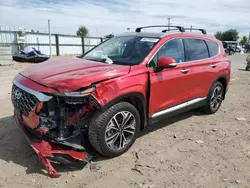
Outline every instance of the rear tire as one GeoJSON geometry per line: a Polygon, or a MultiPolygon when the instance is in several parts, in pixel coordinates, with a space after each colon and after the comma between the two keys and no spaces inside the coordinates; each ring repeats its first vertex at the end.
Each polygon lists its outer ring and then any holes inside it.
{"type": "Polygon", "coordinates": [[[208,114],[212,114],[216,113],[219,109],[222,103],[224,95],[225,89],[224,91],[224,87],[221,82],[215,82],[212,86],[209,92],[205,106],[204,105],[203,111],[208,114]]]}
{"type": "Polygon", "coordinates": [[[248,71],[249,71],[250,67],[250,66],[246,66],[245,70],[248,71]]]}
{"type": "Polygon", "coordinates": [[[115,157],[121,155],[127,151],[133,144],[138,134],[140,126],[140,117],[139,113],[135,107],[131,104],[127,102],[120,102],[97,114],[93,117],[90,124],[88,133],[90,142],[94,149],[101,154],[106,157],[115,157]]]}

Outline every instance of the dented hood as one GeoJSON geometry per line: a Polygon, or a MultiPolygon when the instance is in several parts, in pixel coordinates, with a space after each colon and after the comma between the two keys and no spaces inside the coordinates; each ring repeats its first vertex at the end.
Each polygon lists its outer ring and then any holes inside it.
{"type": "Polygon", "coordinates": [[[43,63],[37,64],[31,67],[20,73],[24,76],[36,82],[45,86],[59,90],[61,92],[68,92],[76,90],[80,88],[88,86],[93,83],[113,78],[125,75],[129,73],[130,66],[125,66],[92,61],[76,58],[60,58],[56,59],[52,59],[47,61],[43,63]]]}

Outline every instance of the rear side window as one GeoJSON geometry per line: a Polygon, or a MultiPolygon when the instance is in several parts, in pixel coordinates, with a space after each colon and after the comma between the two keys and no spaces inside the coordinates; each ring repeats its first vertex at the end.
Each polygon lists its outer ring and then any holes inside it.
{"type": "Polygon", "coordinates": [[[191,61],[200,60],[204,59],[209,58],[209,54],[207,46],[204,40],[200,39],[184,39],[185,48],[186,54],[186,61],[191,61]]]}
{"type": "Polygon", "coordinates": [[[218,55],[219,53],[219,46],[216,42],[210,41],[206,41],[209,51],[210,57],[213,57],[218,55]]]}

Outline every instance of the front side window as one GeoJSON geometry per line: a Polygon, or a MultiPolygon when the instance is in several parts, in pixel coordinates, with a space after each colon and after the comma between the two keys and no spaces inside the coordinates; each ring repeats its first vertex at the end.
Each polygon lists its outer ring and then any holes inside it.
{"type": "Polygon", "coordinates": [[[168,41],[163,45],[152,59],[149,64],[148,67],[155,67],[157,66],[157,62],[159,59],[160,58],[164,56],[171,57],[175,59],[177,63],[179,63],[184,62],[185,58],[184,53],[184,48],[182,39],[173,39],[169,41],[168,41]]]}
{"type": "Polygon", "coordinates": [[[185,48],[186,54],[186,61],[191,61],[200,60],[204,59],[209,58],[209,54],[207,46],[204,40],[200,39],[184,39],[185,48]]]}
{"type": "Polygon", "coordinates": [[[177,63],[185,62],[184,61],[184,49],[182,39],[173,39],[164,44],[161,48],[158,53],[158,58],[159,58],[163,56],[171,57],[175,59],[177,63]]]}
{"type": "Polygon", "coordinates": [[[158,41],[160,39],[156,38],[147,38],[139,36],[117,36],[107,41],[95,48],[91,51],[80,58],[96,61],[103,62],[111,64],[128,65],[137,65],[141,63],[151,50],[158,41]]]}

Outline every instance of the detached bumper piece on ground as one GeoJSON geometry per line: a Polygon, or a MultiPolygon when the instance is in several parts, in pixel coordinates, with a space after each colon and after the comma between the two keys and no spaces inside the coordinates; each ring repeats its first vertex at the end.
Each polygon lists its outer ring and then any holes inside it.
{"type": "Polygon", "coordinates": [[[16,83],[17,85],[14,84],[12,90],[12,101],[14,105],[14,117],[17,124],[23,133],[33,149],[37,154],[40,160],[47,170],[51,177],[59,177],[60,175],[54,168],[51,163],[79,166],[80,165],[85,166],[92,157],[86,152],[84,145],[86,136],[84,134],[91,110],[87,110],[88,105],[94,105],[89,101],[90,97],[84,97],[87,99],[79,98],[75,101],[71,98],[64,99],[63,97],[58,97],[60,98],[44,95],[48,97],[42,99],[45,101],[41,101],[41,98],[34,93],[25,91],[25,87],[16,83]]]}
{"type": "Polygon", "coordinates": [[[73,150],[66,150],[61,147],[57,144],[51,143],[47,141],[37,142],[33,141],[28,132],[24,127],[24,125],[21,125],[16,115],[14,117],[17,124],[21,131],[24,133],[25,137],[29,143],[32,148],[38,156],[39,159],[46,169],[52,178],[56,178],[60,177],[60,175],[51,164],[51,162],[60,164],[81,163],[84,165],[88,163],[91,158],[92,157],[85,152],[80,152],[73,150]]]}

